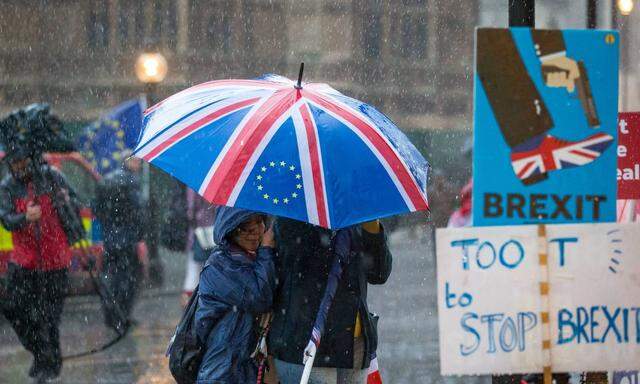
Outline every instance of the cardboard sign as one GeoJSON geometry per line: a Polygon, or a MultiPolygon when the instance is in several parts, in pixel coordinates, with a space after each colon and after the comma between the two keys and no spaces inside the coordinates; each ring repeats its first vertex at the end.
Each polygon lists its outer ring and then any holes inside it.
{"type": "Polygon", "coordinates": [[[618,161],[617,177],[618,183],[618,199],[640,199],[640,113],[635,112],[633,113],[620,113],[618,124],[618,145],[617,149],[618,161]]]}
{"type": "Polygon", "coordinates": [[[613,31],[502,29],[479,28],[476,33],[476,62],[474,114],[474,170],[473,218],[475,226],[545,223],[612,222],[616,221],[616,185],[615,181],[618,92],[618,33],[613,31]]]}
{"type": "Polygon", "coordinates": [[[458,228],[437,230],[437,260],[441,371],[443,375],[460,374],[491,374],[541,372],[544,364],[542,345],[545,327],[550,341],[551,366],[554,372],[617,370],[637,369],[640,356],[640,224],[607,224],[547,225],[545,242],[539,245],[538,226],[458,228]],[[542,296],[540,283],[545,277],[548,272],[549,292],[542,296]],[[548,255],[546,268],[540,267],[539,251],[548,255]],[[548,311],[550,323],[544,324],[541,313],[548,311]]]}

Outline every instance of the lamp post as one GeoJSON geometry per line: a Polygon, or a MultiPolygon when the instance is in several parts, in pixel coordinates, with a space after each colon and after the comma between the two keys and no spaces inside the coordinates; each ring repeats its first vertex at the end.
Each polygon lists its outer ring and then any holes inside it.
{"type": "MultiPolygon", "coordinates": [[[[152,283],[156,285],[163,285],[164,269],[159,256],[159,219],[157,201],[157,191],[151,187],[150,178],[150,170],[147,162],[145,163],[143,173],[142,192],[143,198],[147,201],[148,211],[147,235],[146,237],[149,253],[149,275],[152,283]]],[[[166,59],[160,52],[154,51],[148,51],[140,54],[135,63],[135,73],[139,81],[144,84],[144,95],[148,107],[156,102],[157,86],[166,77],[168,70],[168,65],[166,59]]]]}

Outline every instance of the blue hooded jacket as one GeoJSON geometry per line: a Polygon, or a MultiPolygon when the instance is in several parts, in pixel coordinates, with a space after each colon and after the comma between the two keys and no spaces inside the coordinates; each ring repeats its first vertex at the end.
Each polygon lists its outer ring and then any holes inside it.
{"type": "Polygon", "coordinates": [[[251,383],[256,381],[257,367],[250,357],[258,339],[254,324],[256,316],[269,311],[272,305],[275,276],[273,260],[274,249],[266,247],[258,247],[256,261],[251,261],[244,252],[235,247],[231,247],[225,237],[242,223],[257,213],[237,208],[218,207],[214,227],[214,239],[217,245],[205,265],[200,276],[198,306],[195,317],[197,337],[205,346],[205,354],[198,373],[197,384],[224,384],[251,383]]]}

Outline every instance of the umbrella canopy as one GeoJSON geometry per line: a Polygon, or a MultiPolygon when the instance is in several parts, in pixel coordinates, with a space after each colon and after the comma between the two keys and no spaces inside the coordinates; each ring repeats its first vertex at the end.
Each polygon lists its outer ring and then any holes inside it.
{"type": "Polygon", "coordinates": [[[266,75],[255,80],[224,80],[207,82],[182,91],[149,108],[145,113],[143,130],[134,154],[182,181],[213,204],[238,207],[296,219],[329,228],[342,228],[353,224],[400,213],[428,209],[426,190],[428,163],[400,130],[385,116],[369,105],[344,95],[327,85],[318,83],[297,83],[278,75],[266,75]]]}

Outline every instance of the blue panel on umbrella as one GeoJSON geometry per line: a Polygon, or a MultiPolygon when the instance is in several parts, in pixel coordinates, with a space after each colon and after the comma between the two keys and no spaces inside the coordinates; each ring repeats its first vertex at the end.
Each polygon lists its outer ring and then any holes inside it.
{"type": "Polygon", "coordinates": [[[291,218],[303,221],[307,221],[307,214],[304,196],[304,184],[302,180],[295,130],[291,119],[287,119],[279,129],[256,163],[243,188],[234,206],[236,206],[291,218]]]}
{"type": "Polygon", "coordinates": [[[152,161],[154,165],[173,175],[193,189],[197,191],[223,147],[242,119],[251,108],[247,107],[216,120],[180,141],[152,161]]]}
{"type": "Polygon", "coordinates": [[[406,136],[390,119],[370,105],[363,103],[344,95],[336,95],[334,97],[369,118],[374,125],[380,130],[394,147],[409,168],[414,178],[422,190],[426,192],[427,178],[427,174],[429,165],[416,148],[409,140],[406,136]]]}
{"type": "Polygon", "coordinates": [[[319,137],[323,159],[327,192],[331,224],[335,228],[345,227],[352,224],[407,211],[407,207],[396,187],[385,169],[377,158],[360,138],[352,131],[330,115],[321,110],[311,106],[311,111],[319,129],[319,137]],[[344,150],[335,150],[340,147],[344,150]]]}

